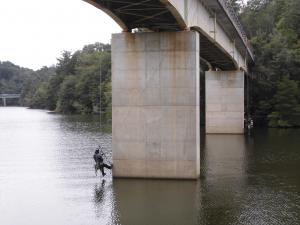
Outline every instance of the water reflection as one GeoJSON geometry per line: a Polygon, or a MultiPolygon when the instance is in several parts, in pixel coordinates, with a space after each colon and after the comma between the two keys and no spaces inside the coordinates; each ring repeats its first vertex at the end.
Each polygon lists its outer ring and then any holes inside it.
{"type": "Polygon", "coordinates": [[[80,116],[65,116],[48,114],[44,111],[19,108],[0,108],[0,225],[7,225],[87,225],[133,225],[137,224],[174,225],[178,224],[195,225],[225,225],[229,224],[238,225],[284,225],[298,225],[300,220],[300,158],[299,145],[300,130],[255,130],[250,136],[236,135],[203,135],[201,153],[201,177],[200,181],[124,180],[112,180],[110,170],[105,178],[95,176],[93,154],[99,143],[104,147],[109,163],[111,159],[111,134],[104,129],[100,130],[98,117],[80,116]]]}
{"type": "Polygon", "coordinates": [[[106,192],[103,203],[96,204],[93,198],[95,185],[99,183],[99,177],[95,177],[93,167],[94,163],[92,156],[95,149],[100,142],[104,146],[109,156],[111,152],[111,135],[100,130],[96,119],[77,116],[65,116],[49,114],[41,110],[30,110],[23,108],[10,108],[0,108],[0,225],[36,225],[40,224],[59,225],[69,224],[73,225],[90,224],[114,224],[112,217],[113,210],[111,206],[113,201],[111,185],[106,188],[111,191],[106,192]],[[101,217],[92,209],[104,203],[106,204],[100,209],[101,217]]]}
{"type": "Polygon", "coordinates": [[[197,220],[198,198],[197,194],[198,184],[196,181],[169,181],[157,180],[153,181],[145,180],[128,180],[118,179],[114,181],[114,189],[117,206],[120,216],[120,221],[122,225],[158,224],[162,224],[183,225],[181,224],[192,225],[197,224],[197,220]]]}
{"type": "Polygon", "coordinates": [[[231,177],[237,178],[238,177],[240,178],[245,176],[247,161],[246,154],[246,150],[245,139],[244,135],[211,135],[206,135],[205,147],[205,157],[203,161],[205,170],[203,171],[206,178],[211,178],[215,176],[223,177],[221,178],[224,179],[231,177]]]}
{"type": "Polygon", "coordinates": [[[201,180],[200,190],[200,200],[201,206],[199,212],[200,224],[234,224],[240,212],[240,200],[243,196],[246,184],[246,163],[247,163],[245,139],[243,135],[205,135],[205,145],[201,153],[205,154],[202,160],[202,174],[205,178],[201,180]]]}
{"type": "Polygon", "coordinates": [[[95,186],[95,191],[94,200],[96,204],[96,206],[101,205],[103,203],[105,191],[105,186],[106,180],[103,179],[101,183],[101,185],[97,184],[95,186]]]}
{"type": "Polygon", "coordinates": [[[107,181],[106,179],[102,179],[102,180],[95,184],[94,189],[94,198],[93,198],[95,206],[95,214],[97,218],[101,221],[101,224],[108,224],[106,225],[115,224],[119,224],[118,221],[118,212],[117,214],[115,207],[116,209],[115,199],[113,189],[112,180],[107,181]]]}
{"type": "Polygon", "coordinates": [[[299,140],[300,130],[286,129],[263,129],[259,130],[257,129],[250,138],[251,144],[247,145],[249,154],[248,160],[247,183],[244,197],[241,202],[241,212],[238,220],[239,224],[272,224],[276,225],[293,224],[299,224],[300,218],[300,167],[300,163],[299,140]]]}
{"type": "Polygon", "coordinates": [[[298,146],[300,142],[297,142],[299,131],[267,130],[256,130],[252,136],[232,135],[207,135],[204,148],[205,156],[202,161],[202,167],[204,163],[205,179],[201,180],[200,197],[201,207],[199,212],[201,224],[243,224],[247,225],[252,224],[280,225],[287,224],[299,224],[300,209],[299,174],[300,164],[298,146]]]}

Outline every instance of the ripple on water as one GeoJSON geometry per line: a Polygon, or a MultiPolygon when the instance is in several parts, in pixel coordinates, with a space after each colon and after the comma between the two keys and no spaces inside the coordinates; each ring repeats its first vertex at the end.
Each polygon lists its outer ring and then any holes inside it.
{"type": "Polygon", "coordinates": [[[129,225],[154,224],[161,225],[224,225],[230,224],[243,225],[279,225],[283,224],[298,225],[300,220],[300,174],[299,130],[256,130],[252,136],[234,135],[203,135],[201,154],[202,179],[198,181],[128,180],[119,179],[112,180],[110,171],[105,178],[95,176],[92,156],[96,147],[100,144],[104,147],[108,162],[112,159],[110,129],[99,129],[99,119],[94,116],[63,116],[55,114],[49,114],[41,110],[30,110],[23,108],[0,108],[0,225],[7,225],[99,225],[116,224],[129,225]]]}

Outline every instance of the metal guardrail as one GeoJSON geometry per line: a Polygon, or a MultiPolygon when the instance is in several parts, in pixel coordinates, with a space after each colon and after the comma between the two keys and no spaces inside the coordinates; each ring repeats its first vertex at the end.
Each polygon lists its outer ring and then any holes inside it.
{"type": "Polygon", "coordinates": [[[250,44],[245,31],[237,15],[232,6],[228,0],[218,0],[221,5],[223,6],[224,10],[225,10],[232,21],[237,30],[244,42],[246,46],[250,52],[252,58],[253,57],[254,59],[253,50],[250,44]]]}

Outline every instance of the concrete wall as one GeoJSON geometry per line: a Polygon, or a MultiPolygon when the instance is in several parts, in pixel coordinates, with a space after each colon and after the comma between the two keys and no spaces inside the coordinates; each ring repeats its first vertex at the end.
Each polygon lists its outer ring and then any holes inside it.
{"type": "Polygon", "coordinates": [[[244,133],[244,72],[240,71],[209,71],[205,73],[206,87],[206,133],[231,133],[235,134],[244,133]]]}
{"type": "Polygon", "coordinates": [[[114,34],[112,38],[112,63],[113,147],[114,177],[166,178],[178,178],[193,179],[198,177],[200,172],[200,146],[199,142],[200,134],[199,126],[200,122],[199,113],[199,34],[195,32],[139,33],[128,33],[114,34]]]}

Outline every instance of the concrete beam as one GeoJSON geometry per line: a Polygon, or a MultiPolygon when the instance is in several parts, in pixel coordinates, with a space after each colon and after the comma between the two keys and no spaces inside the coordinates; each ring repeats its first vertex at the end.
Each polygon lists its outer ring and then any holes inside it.
{"type": "Polygon", "coordinates": [[[248,71],[248,67],[245,58],[248,54],[247,49],[243,52],[241,52],[241,48],[237,48],[235,44],[235,39],[237,37],[230,33],[226,33],[219,20],[218,15],[214,13],[213,9],[209,9],[202,1],[196,0],[183,1],[181,0],[169,0],[170,3],[176,8],[178,13],[185,19],[186,26],[198,31],[213,43],[219,49],[226,55],[232,59],[236,66],[236,69],[243,68],[248,71]]]}
{"type": "Polygon", "coordinates": [[[206,84],[205,82],[206,97],[206,133],[224,133],[240,134],[244,133],[244,71],[209,71],[205,75],[206,84]]]}
{"type": "Polygon", "coordinates": [[[198,32],[184,32],[138,33],[134,34],[130,33],[114,34],[112,38],[112,92],[113,130],[112,135],[113,147],[114,177],[119,177],[189,179],[199,178],[200,166],[199,92],[200,61],[199,56],[199,36],[198,32]]]}
{"type": "Polygon", "coordinates": [[[246,39],[241,32],[241,27],[237,25],[236,16],[232,15],[223,0],[171,0],[139,1],[137,2],[133,0],[124,1],[84,0],[101,9],[114,19],[125,31],[130,31],[135,28],[146,28],[155,31],[164,31],[197,30],[201,35],[201,57],[210,62],[215,68],[219,68],[223,70],[233,70],[243,68],[246,72],[248,69],[248,64],[253,61],[253,55],[246,39]]]}

